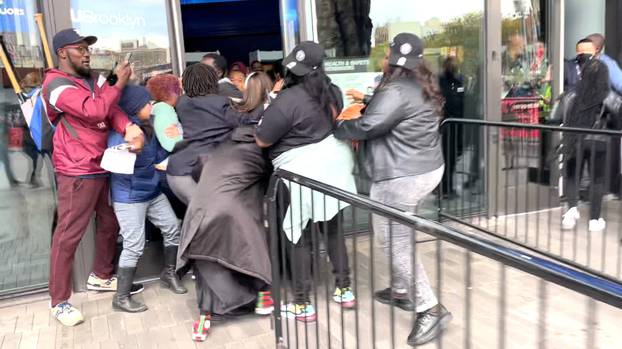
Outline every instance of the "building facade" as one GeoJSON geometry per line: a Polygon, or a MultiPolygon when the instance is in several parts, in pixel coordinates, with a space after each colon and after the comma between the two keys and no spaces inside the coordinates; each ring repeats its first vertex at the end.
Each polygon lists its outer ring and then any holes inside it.
{"type": "MultiPolygon", "coordinates": [[[[284,52],[289,52],[298,41],[314,40],[324,45],[327,52],[326,69],[334,82],[344,90],[354,88],[367,92],[372,91],[378,81],[385,52],[393,36],[400,32],[414,32],[426,41],[425,59],[437,74],[452,73],[456,78],[454,104],[449,117],[537,123],[545,119],[555,98],[562,92],[564,59],[574,57],[574,44],[579,38],[594,32],[604,33],[609,39],[608,53],[617,59],[622,51],[618,17],[622,10],[617,1],[597,0],[587,2],[578,0],[438,0],[430,2],[391,0],[280,0],[280,13],[284,52]],[[531,108],[530,114],[515,112],[531,108]]],[[[106,1],[68,0],[5,0],[0,3],[0,30],[4,44],[16,68],[16,75],[26,91],[40,84],[46,64],[41,41],[34,18],[34,13],[43,13],[48,40],[60,29],[76,27],[81,33],[99,36],[92,59],[92,66],[106,73],[126,52],[132,52],[136,70],[141,80],[162,72],[181,73],[185,64],[179,0],[106,1]]],[[[18,100],[3,68],[0,95],[0,262],[0,297],[40,291],[47,287],[49,250],[55,211],[54,176],[49,157],[37,152],[20,111],[18,100]]],[[[494,148],[476,135],[473,144],[481,151],[479,155],[482,180],[478,182],[482,206],[491,205],[496,198],[486,198],[486,175],[486,164],[494,160],[494,148]]],[[[74,281],[78,290],[88,267],[93,248],[90,231],[76,258],[74,281]]]]}

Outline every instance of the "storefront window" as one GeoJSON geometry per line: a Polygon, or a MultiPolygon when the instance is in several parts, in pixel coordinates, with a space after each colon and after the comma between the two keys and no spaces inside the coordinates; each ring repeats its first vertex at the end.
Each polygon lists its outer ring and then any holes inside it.
{"type": "MultiPolygon", "coordinates": [[[[49,157],[38,151],[32,138],[20,108],[19,101],[6,74],[7,67],[2,66],[0,97],[0,217],[2,223],[0,227],[0,295],[44,287],[47,285],[48,273],[49,250],[55,207],[55,200],[53,192],[53,173],[49,157]]],[[[41,85],[44,63],[42,57],[41,42],[34,19],[36,5],[34,0],[8,0],[0,3],[0,30],[7,52],[15,67],[15,76],[25,93],[41,85]]]]}
{"type": "Polygon", "coordinates": [[[170,42],[166,6],[166,0],[146,0],[129,2],[122,0],[99,1],[83,0],[71,0],[71,19],[74,27],[83,35],[93,35],[98,37],[98,41],[94,46],[94,51],[91,57],[91,67],[103,71],[110,71],[116,62],[124,59],[127,53],[132,52],[131,61],[138,81],[143,82],[151,76],[172,71],[170,42]]]}
{"type": "MultiPolygon", "coordinates": [[[[328,57],[325,62],[325,68],[331,79],[344,93],[351,88],[372,95],[381,78],[383,59],[391,41],[399,33],[406,32],[418,35],[425,43],[424,58],[438,78],[439,85],[445,98],[444,118],[483,118],[484,88],[483,77],[486,72],[483,64],[485,55],[484,34],[484,0],[457,1],[453,0],[438,0],[429,2],[392,0],[316,0],[317,30],[319,42],[325,47],[328,57]]],[[[453,210],[469,206],[476,210],[483,206],[481,195],[484,182],[479,174],[482,144],[481,129],[446,127],[442,129],[446,168],[443,186],[461,194],[450,205],[453,210]]],[[[423,213],[436,214],[436,209],[427,210],[423,213]]],[[[348,102],[344,94],[344,102],[348,102]]]]}
{"type": "Polygon", "coordinates": [[[484,0],[472,0],[460,2],[449,0],[440,0],[424,4],[417,2],[366,0],[316,0],[317,28],[319,41],[326,48],[328,56],[325,67],[332,80],[344,90],[355,88],[365,92],[373,92],[381,74],[382,61],[391,39],[401,32],[410,32],[419,36],[426,42],[425,59],[441,79],[449,77],[457,82],[452,91],[448,88],[444,93],[449,102],[445,116],[458,117],[481,118],[483,112],[481,91],[483,87],[481,80],[484,44],[482,37],[484,0]]]}

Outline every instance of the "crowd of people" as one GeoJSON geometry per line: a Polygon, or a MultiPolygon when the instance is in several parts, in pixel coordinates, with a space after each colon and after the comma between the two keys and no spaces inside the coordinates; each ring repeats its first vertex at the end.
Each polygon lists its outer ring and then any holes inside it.
{"type": "MultiPolygon", "coordinates": [[[[265,315],[273,313],[271,252],[263,222],[262,204],[270,174],[275,169],[285,169],[351,192],[356,192],[352,140],[360,142],[367,159],[358,166],[371,178],[371,198],[415,213],[421,200],[440,183],[444,168],[438,124],[441,118],[443,99],[436,79],[423,60],[423,42],[413,34],[399,33],[386,53],[382,79],[373,97],[364,98],[365,110],[357,119],[337,119],[343,107],[342,94],[323,71],[324,48],[315,42],[302,42],[268,75],[256,61],[249,68],[239,61],[229,67],[223,55],[207,53],[201,62],[187,67],[180,79],[172,74],[155,75],[144,87],[130,83],[130,62],[120,62],[115,71],[117,78],[109,81],[90,70],[90,47],[98,38],[78,35],[72,28],[57,33],[52,41],[59,68],[47,70],[42,87],[49,118],[57,127],[54,137],[53,162],[58,182],[58,223],[54,231],[50,261],[51,315],[64,325],[73,327],[85,319],[71,302],[71,269],[76,250],[94,212],[96,216],[96,256],[87,285],[89,289],[115,292],[111,307],[124,312],[145,312],[149,307],[132,296],[144,288],[133,280],[146,243],[145,227],[149,221],[163,233],[164,265],[160,278],[162,285],[179,295],[188,292],[181,280],[190,269],[194,274],[200,318],[193,325],[193,340],[205,341],[212,321],[250,312],[265,315]],[[109,173],[99,165],[106,148],[127,149],[137,155],[132,174],[109,173]],[[115,267],[117,235],[121,235],[123,248],[115,267]],[[182,220],[178,219],[178,205],[184,206],[182,220]]],[[[347,310],[356,307],[344,237],[337,233],[345,206],[332,199],[315,200],[307,195],[290,183],[277,188],[289,201],[278,208],[284,218],[279,224],[291,269],[293,301],[282,308],[285,316],[308,323],[318,319],[311,299],[313,246],[311,231],[323,231],[335,281],[332,300],[347,310]],[[325,213],[320,219],[311,211],[321,209],[325,213]]],[[[410,231],[374,215],[373,228],[393,266],[393,285],[375,293],[377,301],[419,313],[407,343],[417,346],[437,337],[452,316],[436,299],[420,260],[412,261],[410,231]],[[399,249],[390,250],[390,233],[399,249]]]]}
{"type": "MultiPolygon", "coordinates": [[[[447,98],[449,90],[460,94],[456,59],[447,59],[440,81],[423,60],[424,42],[414,34],[402,33],[395,36],[384,57],[382,77],[372,95],[350,90],[345,94],[363,107],[357,116],[344,118],[342,94],[323,70],[324,48],[315,42],[302,42],[267,74],[259,62],[230,64],[221,54],[207,53],[201,62],[188,66],[180,78],[169,73],[153,77],[143,86],[130,83],[131,69],[129,62],[119,62],[114,81],[100,76],[90,69],[90,47],[98,38],[67,29],[55,34],[52,46],[58,58],[58,68],[46,71],[42,89],[50,121],[55,124],[53,160],[58,190],[58,220],[51,243],[49,287],[52,316],[68,327],[85,321],[80,311],[71,304],[71,269],[77,248],[94,213],[96,218],[94,266],[87,283],[88,289],[115,292],[111,306],[118,311],[143,312],[149,307],[132,296],[144,288],[134,282],[137,266],[145,247],[147,221],[159,229],[163,235],[164,266],[160,276],[161,284],[177,295],[188,292],[181,279],[192,269],[200,316],[193,326],[193,340],[205,341],[213,321],[251,312],[269,316],[273,311],[271,253],[265,228],[262,206],[271,172],[277,169],[287,170],[356,194],[355,172],[371,182],[370,198],[414,214],[425,197],[441,184],[445,168],[439,125],[441,118],[458,114],[463,107],[459,98],[447,98]],[[110,146],[137,154],[132,174],[109,173],[100,166],[103,154],[110,146]],[[122,236],[122,252],[115,263],[118,235],[122,236]],[[358,144],[358,158],[353,155],[352,142],[358,144]]],[[[358,301],[351,286],[349,261],[343,234],[338,234],[346,205],[330,198],[316,198],[291,182],[276,188],[287,201],[279,203],[279,229],[292,284],[292,303],[283,305],[284,316],[305,322],[318,320],[312,299],[313,232],[321,231],[333,270],[334,292],[331,299],[345,309],[355,308],[358,301]]],[[[437,299],[420,259],[413,260],[411,229],[373,214],[371,228],[392,265],[391,285],[374,293],[376,301],[418,313],[407,343],[416,347],[437,338],[453,316],[437,299]]],[[[618,128],[622,99],[615,91],[619,68],[602,53],[605,39],[595,33],[577,44],[576,79],[555,108],[552,119],[567,126],[599,129],[618,128]]],[[[565,188],[570,207],[563,217],[562,228],[573,229],[579,217],[577,184],[584,162],[591,168],[590,231],[602,231],[606,224],[600,214],[605,172],[600,165],[606,151],[603,139],[577,134],[565,135],[561,149],[567,182],[565,188]]]]}

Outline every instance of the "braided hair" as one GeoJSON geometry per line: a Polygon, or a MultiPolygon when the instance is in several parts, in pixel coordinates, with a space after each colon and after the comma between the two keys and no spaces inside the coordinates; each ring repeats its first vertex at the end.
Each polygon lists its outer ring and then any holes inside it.
{"type": "Polygon", "coordinates": [[[203,96],[211,94],[218,94],[218,82],[219,80],[218,75],[215,69],[207,65],[200,63],[196,63],[186,68],[182,76],[182,84],[186,95],[191,98],[199,96],[203,96]]]}

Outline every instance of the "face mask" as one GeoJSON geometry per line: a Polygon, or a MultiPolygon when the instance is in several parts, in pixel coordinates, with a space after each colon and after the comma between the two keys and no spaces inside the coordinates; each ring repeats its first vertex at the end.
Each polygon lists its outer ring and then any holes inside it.
{"type": "Polygon", "coordinates": [[[593,55],[589,54],[578,54],[575,59],[575,60],[579,66],[583,66],[586,63],[593,58],[593,55]]]}

